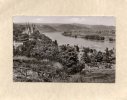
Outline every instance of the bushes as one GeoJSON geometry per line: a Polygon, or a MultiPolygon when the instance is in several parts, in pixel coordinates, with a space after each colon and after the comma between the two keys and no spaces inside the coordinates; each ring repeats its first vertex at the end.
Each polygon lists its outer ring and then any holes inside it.
{"type": "Polygon", "coordinates": [[[39,31],[34,31],[36,32],[31,35],[33,39],[31,40],[24,41],[22,46],[19,47],[15,49],[14,47],[14,55],[21,55],[29,57],[34,57],[40,59],[46,58],[47,60],[47,58],[50,59],[55,59],[53,58],[57,59],[58,48],[57,41],[53,42],[53,41],[43,34],[40,34],[39,31]]]}
{"type": "Polygon", "coordinates": [[[83,52],[84,52],[82,57],[81,60],[86,63],[102,62],[109,63],[114,63],[115,59],[115,54],[114,50],[108,50],[108,48],[106,48],[104,52],[93,50],[92,50],[88,48],[83,48],[83,52]]]}
{"type": "Polygon", "coordinates": [[[41,41],[37,40],[36,39],[36,44],[32,50],[31,53],[32,56],[37,58],[40,59],[45,59],[43,58],[48,59],[54,60],[58,58],[57,57],[59,51],[58,50],[58,46],[49,38],[42,34],[40,36],[41,41]]]}
{"type": "Polygon", "coordinates": [[[68,67],[72,67],[70,66],[77,64],[78,60],[78,56],[76,51],[75,48],[68,45],[66,46],[67,45],[63,45],[60,47],[59,56],[59,61],[64,65],[68,67]]]}
{"type": "Polygon", "coordinates": [[[115,41],[116,40],[110,37],[109,40],[111,42],[115,41]]]}
{"type": "Polygon", "coordinates": [[[43,61],[33,60],[35,61],[31,60],[33,61],[29,60],[31,61],[27,60],[29,61],[24,60],[20,61],[22,60],[14,60],[13,64],[14,70],[13,69],[14,73],[14,81],[18,81],[23,82],[23,81],[28,82],[30,81],[35,82],[53,82],[54,80],[54,82],[58,81],[56,82],[60,81],[58,82],[62,81],[66,81],[68,80],[68,76],[63,69],[60,69],[54,68],[52,62],[50,61],[47,62],[43,61]],[[31,73],[28,73],[29,72],[31,73]]]}
{"type": "Polygon", "coordinates": [[[87,35],[83,38],[87,39],[96,40],[105,40],[105,37],[97,35],[87,35]]]}
{"type": "Polygon", "coordinates": [[[61,47],[60,45],[59,58],[59,62],[63,64],[64,66],[64,70],[69,74],[74,74],[80,72],[84,67],[84,65],[80,62],[78,60],[78,52],[75,47],[76,46],[63,45],[61,47]]]}

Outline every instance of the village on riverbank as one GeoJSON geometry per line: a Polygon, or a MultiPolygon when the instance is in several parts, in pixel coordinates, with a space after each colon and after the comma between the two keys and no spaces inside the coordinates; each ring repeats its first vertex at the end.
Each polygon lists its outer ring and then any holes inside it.
{"type": "MultiPolygon", "coordinates": [[[[20,24],[14,23],[13,26],[13,80],[16,82],[76,82],[97,83],[114,83],[115,81],[115,62],[116,58],[115,53],[115,47],[111,49],[107,48],[106,47],[104,51],[99,51],[95,49],[87,47],[81,47],[77,45],[73,45],[67,44],[59,45],[58,39],[54,40],[51,39],[42,32],[41,27],[42,26],[32,23],[26,23],[20,24]]],[[[105,40],[105,37],[102,37],[103,32],[98,30],[98,34],[102,34],[101,35],[85,35],[84,39],[105,40]]],[[[76,34],[74,37],[70,35],[73,35],[73,31],[69,32],[67,31],[63,31],[63,35],[69,35],[74,38],[80,38],[81,34],[77,35],[75,30],[74,34],[76,34]]],[[[115,42],[115,38],[110,37],[109,40],[111,42],[115,42]]],[[[111,34],[115,35],[115,30],[111,30],[111,34]]]]}

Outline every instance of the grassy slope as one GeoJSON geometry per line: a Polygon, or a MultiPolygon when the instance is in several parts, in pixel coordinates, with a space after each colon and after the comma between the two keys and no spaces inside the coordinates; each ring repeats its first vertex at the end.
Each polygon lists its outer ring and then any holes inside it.
{"type": "MultiPolygon", "coordinates": [[[[29,60],[31,59],[25,60],[27,59],[22,60],[18,59],[16,60],[15,58],[14,63],[14,67],[13,65],[14,71],[13,69],[14,74],[13,78],[15,82],[32,82],[30,81],[37,82],[79,82],[96,83],[103,83],[101,82],[108,83],[114,83],[115,81],[115,73],[114,69],[110,69],[98,70],[92,72],[84,73],[78,73],[73,75],[69,75],[63,71],[62,68],[59,66],[60,64],[52,62],[53,61],[46,60],[48,61],[44,60],[39,61],[34,59],[33,61],[33,59],[29,60]],[[38,76],[38,73],[40,73],[40,76],[38,76]],[[55,67],[58,66],[60,67],[55,67]],[[28,69],[27,71],[25,70],[28,69]],[[62,69],[62,74],[61,71],[62,69]]],[[[64,67],[63,65],[62,67],[64,67]]]]}

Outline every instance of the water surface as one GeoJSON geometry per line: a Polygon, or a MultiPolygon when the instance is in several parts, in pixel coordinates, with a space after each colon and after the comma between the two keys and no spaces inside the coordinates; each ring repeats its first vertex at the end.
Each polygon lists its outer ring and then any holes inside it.
{"type": "Polygon", "coordinates": [[[108,47],[110,49],[116,48],[115,47],[115,42],[103,41],[97,41],[89,40],[81,38],[68,37],[63,35],[62,36],[62,32],[44,32],[46,33],[42,33],[44,34],[50,38],[54,41],[54,40],[58,40],[57,41],[59,45],[67,44],[74,45],[78,45],[80,47],[90,47],[90,48],[98,50],[103,51],[108,47]]]}

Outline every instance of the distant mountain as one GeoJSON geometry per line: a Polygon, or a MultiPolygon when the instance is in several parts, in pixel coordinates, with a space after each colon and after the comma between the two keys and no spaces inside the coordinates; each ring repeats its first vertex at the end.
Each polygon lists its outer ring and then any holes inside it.
{"type": "MultiPolygon", "coordinates": [[[[98,31],[108,31],[106,30],[110,31],[114,30],[115,32],[115,26],[111,26],[99,25],[92,25],[82,24],[72,23],[68,24],[56,23],[33,23],[31,24],[35,24],[38,28],[40,31],[45,32],[49,32],[64,31],[76,31],[80,32],[78,31],[83,32],[88,32],[92,33],[98,31]]],[[[23,23],[22,24],[23,26],[23,23]]]]}
{"type": "Polygon", "coordinates": [[[89,28],[81,25],[75,24],[58,24],[60,25],[51,26],[54,27],[56,30],[61,31],[82,31],[91,30],[89,28]]]}
{"type": "Polygon", "coordinates": [[[40,28],[41,29],[44,31],[49,31],[47,32],[56,31],[81,31],[85,32],[86,31],[91,31],[92,32],[99,31],[110,30],[108,31],[112,30],[115,30],[115,26],[111,26],[99,25],[93,25],[79,24],[74,23],[72,24],[58,24],[60,23],[56,24],[58,23],[51,24],[47,23],[49,24],[45,23],[47,24],[38,24],[38,25],[40,28]]]}
{"type": "Polygon", "coordinates": [[[37,26],[40,31],[45,32],[53,32],[58,31],[56,29],[48,25],[39,25],[37,26]]]}
{"type": "Polygon", "coordinates": [[[98,25],[93,25],[88,27],[91,28],[93,30],[97,31],[100,30],[98,31],[109,30],[115,30],[115,26],[110,26],[98,25]]]}

